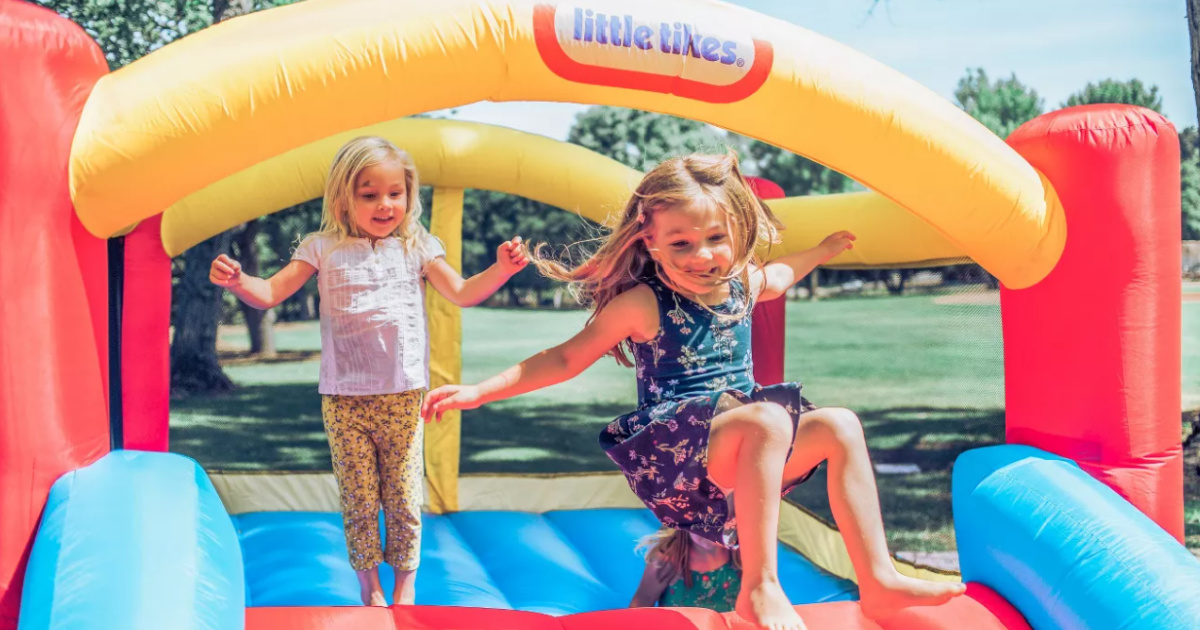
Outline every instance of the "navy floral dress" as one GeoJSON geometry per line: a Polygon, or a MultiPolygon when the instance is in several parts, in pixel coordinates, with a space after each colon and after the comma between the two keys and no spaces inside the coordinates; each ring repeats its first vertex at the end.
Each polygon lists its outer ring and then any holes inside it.
{"type": "Polygon", "coordinates": [[[712,418],[729,407],[728,403],[774,402],[784,407],[792,417],[794,432],[800,414],[817,408],[801,395],[801,384],[793,382],[761,387],[754,382],[751,352],[751,322],[745,289],[740,281],[732,281],[730,298],[710,310],[666,287],[657,277],[643,281],[656,294],[660,318],[660,333],[647,343],[633,343],[638,386],[639,409],[614,419],[600,434],[600,445],[624,473],[633,491],[665,525],[685,530],[731,548],[737,547],[736,526],[726,494],[707,477],[707,448],[712,418]],[[742,317],[719,317],[713,314],[733,315],[744,312],[742,317]]]}

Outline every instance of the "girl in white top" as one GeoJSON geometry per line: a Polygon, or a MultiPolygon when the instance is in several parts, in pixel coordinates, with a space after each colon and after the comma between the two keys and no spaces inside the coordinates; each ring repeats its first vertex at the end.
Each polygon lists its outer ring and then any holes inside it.
{"type": "Polygon", "coordinates": [[[304,238],[287,265],[267,280],[241,273],[240,263],[223,254],[213,261],[209,279],[255,308],[270,309],[296,292],[314,273],[318,273],[322,348],[319,393],[341,499],[350,563],[357,572],[364,605],[387,605],[377,568],[385,560],[396,570],[393,603],[412,604],[420,547],[420,509],[423,502],[422,424],[419,420],[420,399],[428,386],[428,334],[424,300],[424,280],[454,304],[464,308],[482,302],[529,262],[519,236],[498,246],[496,264],[465,281],[444,259],[444,248],[420,224],[419,178],[410,156],[382,137],[359,137],[337,151],[326,182],[321,230],[304,238]],[[382,501],[386,525],[386,550],[380,551],[378,513],[382,501]]]}

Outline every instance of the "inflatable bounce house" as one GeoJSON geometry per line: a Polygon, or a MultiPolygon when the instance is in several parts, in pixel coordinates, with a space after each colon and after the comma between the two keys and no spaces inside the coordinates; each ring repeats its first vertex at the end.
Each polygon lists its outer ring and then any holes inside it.
{"type": "MultiPolygon", "coordinates": [[[[969,582],[967,595],[942,606],[915,608],[876,622],[861,615],[852,571],[836,531],[788,504],[781,528],[781,580],[810,629],[1200,629],[1200,563],[1183,547],[1182,458],[1180,439],[1180,201],[1178,137],[1171,123],[1149,110],[1119,105],[1070,108],[1040,116],[1002,141],[943,98],[861,54],[793,25],[714,1],[312,0],[239,17],[183,38],[114,73],[83,29],[47,10],[18,0],[0,0],[0,463],[0,628],[159,630],[709,629],[746,627],[736,615],[693,609],[625,609],[642,569],[633,543],[657,525],[618,475],[459,477],[459,424],[453,419],[429,427],[426,444],[428,500],[418,606],[359,607],[329,475],[210,473],[188,458],[167,453],[170,256],[239,223],[318,196],[334,149],[355,135],[379,134],[410,150],[434,193],[431,229],[445,241],[450,263],[460,262],[463,188],[474,187],[525,196],[601,221],[626,198],[640,174],[579,147],[499,128],[409,116],[478,101],[557,101],[632,107],[693,118],[802,154],[863,183],[870,192],[797,199],[757,182],[789,229],[773,256],[809,246],[836,228],[855,231],[859,246],[831,262],[834,268],[896,268],[975,260],[1002,282],[1007,444],[966,452],[953,467],[953,503],[961,577],[900,564],[910,574],[969,582]],[[110,285],[107,240],[123,242],[123,282],[110,285]]],[[[461,365],[459,312],[430,296],[435,381],[457,381],[461,365]]],[[[782,379],[782,302],[760,305],[754,343],[760,382],[782,379]]]]}

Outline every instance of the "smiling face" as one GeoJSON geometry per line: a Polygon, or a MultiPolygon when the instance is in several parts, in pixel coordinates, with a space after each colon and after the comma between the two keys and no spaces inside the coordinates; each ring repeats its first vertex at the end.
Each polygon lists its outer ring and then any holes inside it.
{"type": "Polygon", "coordinates": [[[353,190],[353,202],[350,211],[351,218],[362,236],[375,240],[387,237],[393,233],[404,219],[408,206],[408,195],[405,166],[397,160],[387,160],[362,169],[355,179],[353,190]]]}
{"type": "Polygon", "coordinates": [[[651,255],[658,263],[669,284],[698,296],[707,295],[727,283],[731,267],[736,257],[730,235],[730,228],[725,211],[716,203],[709,199],[700,199],[695,202],[657,209],[652,214],[651,224],[647,231],[646,243],[651,255]]]}

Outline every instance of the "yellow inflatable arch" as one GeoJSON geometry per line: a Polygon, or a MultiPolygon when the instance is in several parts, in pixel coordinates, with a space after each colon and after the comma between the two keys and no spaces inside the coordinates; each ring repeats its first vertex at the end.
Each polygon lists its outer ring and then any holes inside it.
{"type": "MultiPolygon", "coordinates": [[[[633,107],[701,120],[791,150],[851,176],[876,192],[809,205],[799,204],[786,217],[794,226],[779,253],[796,248],[835,225],[865,232],[848,265],[886,264],[971,257],[1012,288],[1028,287],[1043,278],[1059,259],[1065,238],[1065,222],[1051,185],[1002,141],[941,97],[861,54],[801,28],[733,6],[672,0],[610,0],[602,4],[524,0],[484,1],[311,0],[233,19],[182,39],[100,80],[88,101],[74,141],[70,169],[71,193],[81,220],[96,235],[107,236],[170,207],[167,249],[173,252],[246,218],[290,205],[313,180],[290,171],[308,155],[328,157],[335,135],[428,111],[479,101],[564,101],[633,107]],[[913,251],[897,243],[919,234],[937,235],[921,245],[944,241],[939,249],[913,251]],[[253,205],[229,205],[228,199],[254,195],[253,205]],[[906,223],[898,208],[917,218],[906,223]]],[[[552,202],[576,210],[597,202],[596,217],[614,197],[601,190],[589,202],[560,191],[552,202]]],[[[489,161],[505,170],[503,152],[489,161]]]]}
{"type": "MultiPolygon", "coordinates": [[[[330,158],[343,141],[362,133],[387,136],[414,154],[424,182],[436,185],[432,228],[448,242],[448,261],[459,262],[462,187],[487,188],[538,199],[600,221],[623,204],[640,174],[582,148],[506,129],[405,116],[480,101],[560,101],[632,107],[704,121],[796,152],[854,178],[874,192],[774,201],[772,206],[790,228],[772,256],[803,248],[835,229],[852,229],[860,238],[855,249],[834,259],[833,267],[927,265],[973,258],[1011,288],[1024,288],[1044,279],[1061,255],[1067,226],[1050,184],[1003,142],[946,100],[862,54],[798,27],[729,5],[677,0],[609,0],[597,4],[525,0],[311,0],[233,19],[175,42],[99,80],[85,107],[69,161],[71,194],[82,223],[97,236],[110,237],[146,218],[163,212],[163,246],[171,255],[245,220],[318,196],[330,158]]],[[[457,422],[444,422],[426,434],[431,508],[439,512],[459,507],[457,422]]],[[[460,362],[458,313],[430,296],[434,383],[458,379],[460,362]]],[[[843,552],[820,552],[835,545],[831,534],[803,547],[848,572],[843,552]]]]}

